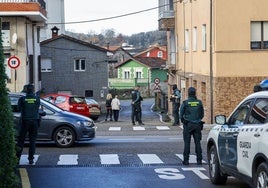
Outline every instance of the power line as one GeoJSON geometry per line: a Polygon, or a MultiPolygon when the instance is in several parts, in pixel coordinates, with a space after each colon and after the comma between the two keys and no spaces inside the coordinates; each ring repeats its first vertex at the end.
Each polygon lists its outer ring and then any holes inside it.
{"type": "MultiPolygon", "coordinates": [[[[150,11],[156,9],[166,6],[170,5],[168,4],[163,4],[165,5],[155,7],[153,8],[146,9],[139,11],[128,13],[116,16],[109,17],[97,19],[89,20],[80,21],[68,22],[63,23],[61,22],[47,23],[48,25],[51,24],[75,24],[86,23],[95,22],[108,20],[124,17],[132,15],[139,14],[141,13],[150,11]]],[[[174,4],[178,2],[180,2],[180,0],[176,1],[172,3],[174,4]]]]}

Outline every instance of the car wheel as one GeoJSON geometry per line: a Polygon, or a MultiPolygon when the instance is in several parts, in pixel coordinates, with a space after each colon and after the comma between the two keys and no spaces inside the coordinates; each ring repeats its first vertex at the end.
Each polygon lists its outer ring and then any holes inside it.
{"type": "Polygon", "coordinates": [[[254,186],[255,188],[259,188],[268,187],[268,167],[266,163],[262,163],[258,166],[257,171],[254,177],[254,186]]]}
{"type": "Polygon", "coordinates": [[[209,171],[210,179],[213,184],[219,184],[217,185],[224,184],[225,184],[227,180],[227,175],[223,175],[220,169],[220,165],[216,149],[214,145],[209,149],[208,153],[208,157],[209,171]]]}
{"type": "Polygon", "coordinates": [[[70,128],[66,126],[63,126],[59,128],[55,131],[54,136],[54,140],[57,146],[60,147],[71,147],[74,143],[75,139],[75,135],[74,131],[70,128]]]}

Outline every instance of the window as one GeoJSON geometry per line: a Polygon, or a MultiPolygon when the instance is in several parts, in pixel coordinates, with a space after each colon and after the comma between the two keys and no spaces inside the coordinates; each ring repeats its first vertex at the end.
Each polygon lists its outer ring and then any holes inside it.
{"type": "Polygon", "coordinates": [[[197,27],[194,27],[193,30],[193,51],[197,51],[197,27]]]}
{"type": "Polygon", "coordinates": [[[162,58],[163,56],[163,52],[162,51],[158,51],[157,56],[158,58],[162,58]]]}
{"type": "Polygon", "coordinates": [[[267,122],[268,108],[268,99],[258,99],[254,105],[253,106],[250,114],[249,117],[248,123],[251,124],[260,124],[265,123],[267,122]]]}
{"type": "Polygon", "coordinates": [[[130,77],[130,72],[128,71],[124,71],[124,79],[129,79],[130,77]]]}
{"type": "Polygon", "coordinates": [[[147,52],[146,56],[149,57],[150,57],[150,52],[147,52]]]}
{"type": "Polygon", "coordinates": [[[253,100],[249,100],[247,101],[238,107],[238,108],[234,113],[230,119],[230,122],[228,122],[232,125],[242,125],[244,124],[248,113],[250,109],[250,105],[252,101],[253,100]]]}
{"type": "Polygon", "coordinates": [[[260,22],[251,22],[251,49],[268,49],[268,22],[258,21],[260,22]]]}
{"type": "Polygon", "coordinates": [[[189,31],[187,28],[185,31],[185,52],[189,52],[189,31]]]}
{"type": "Polygon", "coordinates": [[[74,69],[76,71],[85,71],[86,69],[85,59],[77,59],[75,60],[74,69]]]}
{"type": "Polygon", "coordinates": [[[142,73],[140,72],[136,72],[136,78],[142,78],[142,75],[141,77],[142,73]]]}
{"type": "Polygon", "coordinates": [[[52,60],[50,59],[42,59],[41,62],[41,72],[52,72],[52,60]]]}
{"type": "Polygon", "coordinates": [[[206,51],[207,45],[206,40],[207,42],[206,33],[206,24],[203,24],[202,27],[202,51],[206,51]]]}

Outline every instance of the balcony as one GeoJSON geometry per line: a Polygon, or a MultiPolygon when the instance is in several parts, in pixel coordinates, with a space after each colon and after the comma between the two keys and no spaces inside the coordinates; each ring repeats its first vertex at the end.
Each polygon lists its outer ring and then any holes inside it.
{"type": "Polygon", "coordinates": [[[167,30],[174,29],[175,27],[175,23],[174,8],[174,4],[173,0],[159,0],[159,21],[158,19],[159,25],[159,30],[167,30]]]}
{"type": "Polygon", "coordinates": [[[0,16],[6,17],[9,16],[24,16],[29,18],[30,20],[38,22],[43,22],[47,20],[47,17],[46,4],[44,0],[0,0],[0,16]]]}
{"type": "Polygon", "coordinates": [[[109,88],[122,89],[130,89],[137,85],[143,86],[147,86],[148,84],[148,78],[141,78],[127,79],[113,78],[109,78],[109,88]]]}

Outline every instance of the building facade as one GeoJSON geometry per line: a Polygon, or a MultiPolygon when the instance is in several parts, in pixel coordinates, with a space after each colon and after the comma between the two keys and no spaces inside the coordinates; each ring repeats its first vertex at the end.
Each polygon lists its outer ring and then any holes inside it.
{"type": "Polygon", "coordinates": [[[43,26],[47,19],[46,3],[42,0],[0,0],[0,14],[2,25],[2,36],[5,59],[6,73],[8,77],[7,86],[10,91],[15,92],[22,91],[23,87],[26,83],[33,83],[37,91],[41,88],[40,59],[40,30],[43,26]],[[15,63],[19,62],[19,66],[15,68],[11,68],[8,63],[10,58],[13,59],[15,57],[19,60],[15,63]]]}
{"type": "MultiPolygon", "coordinates": [[[[205,108],[205,116],[204,120],[208,123],[212,123],[215,115],[220,114],[228,115],[235,106],[239,103],[241,99],[253,92],[253,87],[268,76],[266,68],[266,63],[268,56],[267,46],[268,38],[268,24],[267,20],[268,14],[267,10],[268,6],[268,2],[264,0],[259,0],[258,3],[250,0],[236,0],[229,4],[224,0],[184,0],[182,1],[168,1],[173,4],[174,16],[169,24],[174,26],[174,36],[169,43],[175,43],[176,61],[175,65],[169,70],[174,72],[174,76],[168,83],[177,83],[181,89],[183,94],[183,98],[187,98],[187,87],[192,86],[197,88],[197,96],[203,101],[205,108]],[[244,15],[239,11],[243,9],[244,15]]],[[[167,23],[167,18],[159,17],[159,27],[168,30],[163,23],[167,23]]],[[[159,1],[159,3],[168,3],[165,1],[159,1]]]]}

